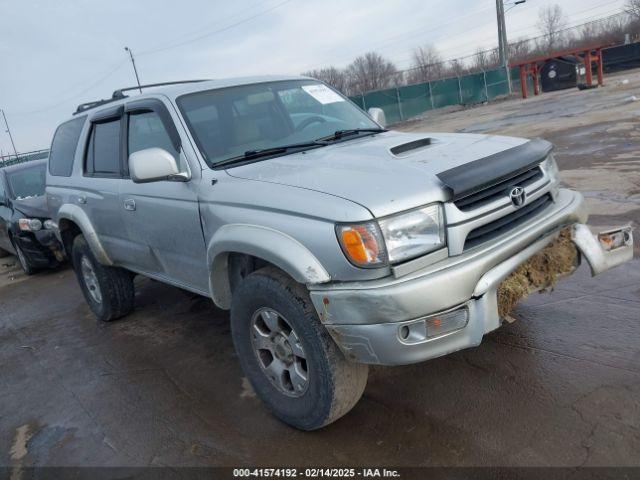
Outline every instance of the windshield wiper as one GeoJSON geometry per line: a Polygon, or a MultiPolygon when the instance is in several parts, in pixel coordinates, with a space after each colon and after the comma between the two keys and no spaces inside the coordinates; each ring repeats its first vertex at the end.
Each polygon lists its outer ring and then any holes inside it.
{"type": "Polygon", "coordinates": [[[356,135],[360,133],[381,133],[389,130],[382,128],[359,128],[357,129],[353,129],[339,130],[335,131],[332,135],[325,137],[320,138],[316,141],[329,141],[338,140],[346,136],[356,135]]]}
{"type": "Polygon", "coordinates": [[[215,163],[214,166],[216,167],[238,163],[249,160],[272,155],[276,155],[281,153],[285,153],[291,150],[296,150],[327,146],[326,142],[317,141],[285,145],[254,150],[248,150],[242,155],[234,157],[215,163]]]}

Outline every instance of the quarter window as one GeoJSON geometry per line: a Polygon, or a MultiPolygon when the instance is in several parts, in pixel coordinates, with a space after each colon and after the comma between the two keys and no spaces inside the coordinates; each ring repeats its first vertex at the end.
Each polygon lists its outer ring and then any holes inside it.
{"type": "Polygon", "coordinates": [[[77,145],[86,117],[84,116],[66,122],[59,126],[55,133],[52,144],[49,159],[49,171],[52,176],[65,176],[67,177],[71,175],[77,145]]]}
{"type": "Polygon", "coordinates": [[[120,119],[106,122],[94,124],[87,151],[86,169],[89,174],[110,176],[119,175],[121,171],[120,164],[120,119]]]}

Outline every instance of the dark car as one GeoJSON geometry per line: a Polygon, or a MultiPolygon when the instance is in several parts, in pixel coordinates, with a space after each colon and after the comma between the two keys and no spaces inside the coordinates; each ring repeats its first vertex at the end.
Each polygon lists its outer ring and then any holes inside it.
{"type": "Polygon", "coordinates": [[[22,267],[26,274],[32,274],[37,270],[57,266],[64,258],[60,245],[56,238],[53,229],[54,225],[49,219],[45,197],[46,161],[34,161],[0,168],[0,256],[10,253],[16,254],[22,267]]]}

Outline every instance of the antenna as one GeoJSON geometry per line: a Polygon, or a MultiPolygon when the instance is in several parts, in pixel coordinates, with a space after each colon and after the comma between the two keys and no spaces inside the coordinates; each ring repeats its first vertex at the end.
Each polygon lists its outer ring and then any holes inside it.
{"type": "Polygon", "coordinates": [[[140,82],[135,62],[132,50],[128,48],[130,47],[125,46],[124,49],[128,52],[133,66],[134,72],[138,86],[140,93],[142,93],[141,85],[140,82]]]}
{"type": "Polygon", "coordinates": [[[16,158],[18,158],[18,154],[15,145],[13,138],[11,134],[4,110],[0,110],[1,113],[2,111],[2,116],[3,116],[6,128],[6,132],[8,133],[16,158]]]}

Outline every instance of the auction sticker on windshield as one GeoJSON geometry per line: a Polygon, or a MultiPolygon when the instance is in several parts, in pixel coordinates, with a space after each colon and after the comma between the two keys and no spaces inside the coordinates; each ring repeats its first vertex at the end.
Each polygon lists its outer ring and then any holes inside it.
{"type": "Polygon", "coordinates": [[[322,104],[328,104],[332,103],[341,102],[345,100],[335,92],[326,86],[321,84],[317,84],[315,85],[308,85],[302,86],[303,91],[304,90],[315,99],[322,104]]]}

